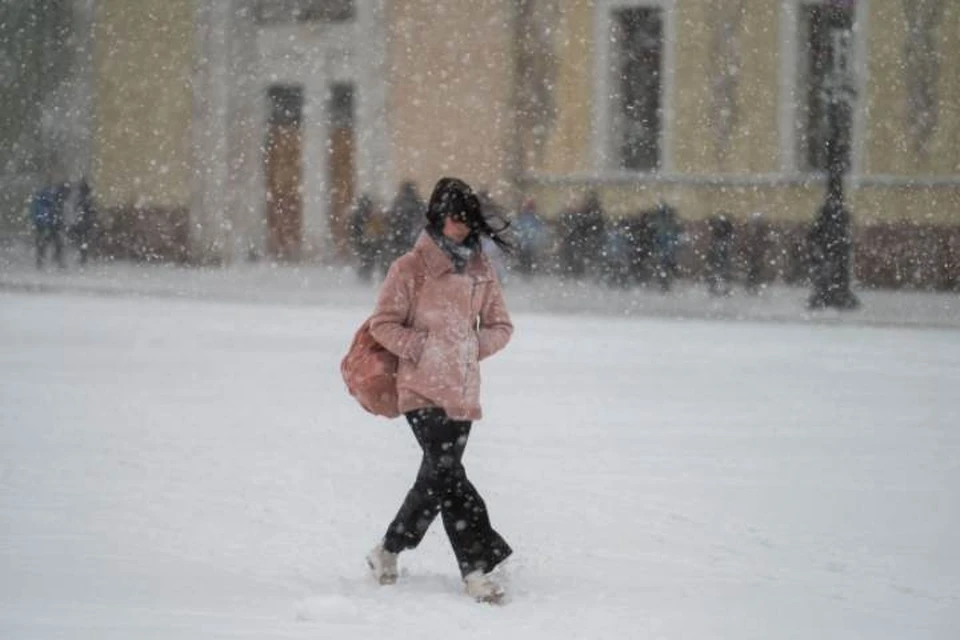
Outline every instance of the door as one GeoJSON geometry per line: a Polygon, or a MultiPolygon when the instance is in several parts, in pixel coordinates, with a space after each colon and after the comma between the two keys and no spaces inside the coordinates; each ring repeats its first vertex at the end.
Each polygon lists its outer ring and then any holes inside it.
{"type": "Polygon", "coordinates": [[[295,261],[299,259],[302,239],[302,142],[301,127],[303,104],[303,88],[298,86],[277,86],[268,88],[269,115],[265,149],[265,170],[267,185],[267,224],[268,234],[267,251],[269,256],[279,261],[295,261]]]}
{"type": "Polygon", "coordinates": [[[330,119],[330,139],[328,163],[328,171],[330,190],[329,215],[331,232],[337,256],[341,260],[349,259],[349,236],[348,231],[349,213],[355,194],[354,89],[351,83],[336,83],[331,86],[330,101],[328,112],[330,119]]]}

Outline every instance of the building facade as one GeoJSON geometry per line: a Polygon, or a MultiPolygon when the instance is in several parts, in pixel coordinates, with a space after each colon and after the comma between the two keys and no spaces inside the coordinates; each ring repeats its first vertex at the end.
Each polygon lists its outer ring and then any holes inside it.
{"type": "MultiPolygon", "coordinates": [[[[827,45],[822,15],[827,3],[816,0],[601,0],[573,4],[543,1],[553,22],[540,30],[551,33],[545,48],[553,58],[550,104],[555,105],[536,153],[527,153],[524,184],[550,211],[566,207],[584,188],[599,187],[608,213],[617,216],[667,200],[686,220],[697,222],[721,210],[741,219],[760,211],[794,235],[812,219],[823,200],[826,132],[824,93],[829,78],[819,62],[827,45]]],[[[901,269],[952,270],[922,275],[925,280],[947,279],[955,285],[960,243],[956,233],[960,217],[960,75],[949,72],[960,60],[960,5],[940,0],[906,3],[862,0],[849,4],[854,20],[852,66],[855,94],[850,134],[849,203],[855,217],[859,276],[894,281],[903,274],[881,272],[898,260],[908,262],[901,269]]]]}
{"type": "MultiPolygon", "coordinates": [[[[91,176],[114,253],[228,263],[253,257],[334,262],[346,258],[346,215],[352,201],[363,192],[386,204],[401,181],[411,179],[425,192],[441,174],[458,174],[512,206],[532,195],[546,217],[556,217],[596,189],[609,217],[623,216],[668,201],[693,227],[719,210],[741,220],[756,212],[794,232],[811,222],[824,194],[824,94],[829,77],[821,64],[829,36],[823,25],[824,0],[138,0],[60,0],[72,2],[83,58],[83,131],[69,170],[91,176]]],[[[889,252],[912,246],[930,261],[956,266],[960,245],[960,73],[960,5],[944,0],[860,0],[848,4],[854,20],[852,51],[855,105],[849,127],[848,197],[858,240],[858,266],[872,260],[881,267],[889,252]]]]}

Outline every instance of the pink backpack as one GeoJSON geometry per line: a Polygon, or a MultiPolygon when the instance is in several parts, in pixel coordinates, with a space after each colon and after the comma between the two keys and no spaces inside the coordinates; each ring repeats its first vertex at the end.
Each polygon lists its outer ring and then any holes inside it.
{"type": "MultiPolygon", "coordinates": [[[[396,379],[399,362],[398,357],[377,342],[369,331],[369,318],[362,323],[356,332],[348,350],[340,364],[341,374],[349,392],[365,410],[375,415],[391,418],[400,416],[396,379]]],[[[412,320],[423,279],[422,275],[418,274],[414,286],[414,297],[406,323],[408,327],[412,320]]]]}

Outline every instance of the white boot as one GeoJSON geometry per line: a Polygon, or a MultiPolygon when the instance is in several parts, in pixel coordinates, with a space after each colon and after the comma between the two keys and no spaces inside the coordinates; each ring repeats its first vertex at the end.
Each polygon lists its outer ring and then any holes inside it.
{"type": "Polygon", "coordinates": [[[366,557],[367,562],[371,570],[373,577],[382,585],[388,585],[396,583],[398,577],[397,564],[397,560],[398,554],[386,551],[381,543],[376,546],[366,557]]]}
{"type": "Polygon", "coordinates": [[[478,602],[497,604],[501,602],[505,594],[504,589],[488,574],[486,574],[479,570],[477,570],[465,575],[464,580],[467,594],[473,598],[478,602]]]}

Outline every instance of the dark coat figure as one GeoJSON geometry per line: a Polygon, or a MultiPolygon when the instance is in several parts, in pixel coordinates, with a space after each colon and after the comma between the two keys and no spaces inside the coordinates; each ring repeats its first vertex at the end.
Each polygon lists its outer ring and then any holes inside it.
{"type": "Polygon", "coordinates": [[[383,253],[384,221],[372,198],[367,195],[360,195],[350,215],[349,231],[351,244],[356,261],[358,277],[364,281],[370,281],[378,258],[383,253]]]}
{"type": "Polygon", "coordinates": [[[770,225],[761,213],[753,213],[750,218],[747,226],[746,249],[746,289],[748,293],[756,294],[764,283],[768,257],[772,242],[770,225]]]}
{"type": "Polygon", "coordinates": [[[653,262],[655,258],[655,230],[653,224],[653,212],[648,210],[640,212],[625,221],[626,233],[630,242],[630,253],[629,276],[630,280],[636,283],[645,284],[649,282],[656,268],[653,262]]]}
{"type": "Polygon", "coordinates": [[[517,270],[524,275],[531,275],[538,267],[542,252],[546,249],[547,228],[536,210],[536,204],[532,199],[528,199],[524,203],[516,219],[515,224],[518,244],[517,251],[517,270]]]}
{"type": "Polygon", "coordinates": [[[606,239],[605,215],[597,192],[591,192],[587,198],[580,221],[579,232],[586,270],[596,276],[601,276],[604,244],[606,239]]]}
{"type": "Polygon", "coordinates": [[[599,196],[595,191],[591,191],[579,211],[567,213],[562,220],[563,234],[561,249],[561,266],[565,275],[579,278],[588,274],[600,277],[603,264],[603,250],[606,239],[605,216],[599,196]]]}
{"type": "Polygon", "coordinates": [[[630,285],[632,277],[632,263],[634,258],[635,250],[628,220],[619,220],[606,225],[605,243],[603,249],[603,279],[610,286],[625,288],[630,285]]]}
{"type": "Polygon", "coordinates": [[[420,222],[424,214],[425,206],[413,182],[405,181],[401,185],[399,190],[391,204],[387,213],[387,228],[385,232],[383,247],[382,265],[384,272],[395,259],[402,255],[412,248],[420,228],[420,222]]]}
{"type": "Polygon", "coordinates": [[[89,185],[84,178],[77,186],[76,201],[74,205],[75,211],[75,219],[69,232],[79,251],[79,258],[81,265],[86,263],[92,245],[97,224],[96,214],[89,185]]]}
{"type": "Polygon", "coordinates": [[[727,213],[722,212],[711,217],[708,221],[710,232],[710,245],[707,256],[709,290],[712,295],[728,295],[730,291],[730,285],[732,277],[732,254],[734,239],[734,226],[727,213]]]}
{"type": "Polygon", "coordinates": [[[52,244],[54,251],[54,259],[60,268],[65,268],[63,249],[64,206],[69,192],[68,184],[57,184],[45,187],[36,193],[31,203],[30,213],[35,230],[36,264],[37,268],[42,268],[45,257],[47,247],[52,244]]]}
{"type": "Polygon", "coordinates": [[[680,242],[681,228],[675,209],[666,204],[661,202],[652,213],[650,221],[654,253],[655,275],[661,290],[665,292],[670,290],[677,271],[677,253],[680,242]]]}

